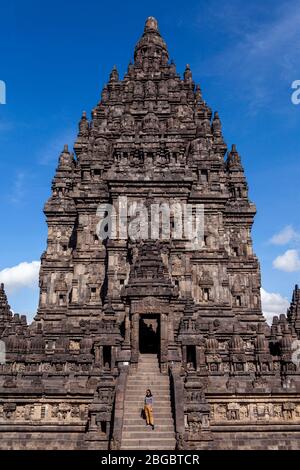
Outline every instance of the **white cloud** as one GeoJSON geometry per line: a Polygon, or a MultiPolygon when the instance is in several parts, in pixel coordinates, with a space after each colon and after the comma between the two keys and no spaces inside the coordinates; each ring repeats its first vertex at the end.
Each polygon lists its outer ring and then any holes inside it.
{"type": "Polygon", "coordinates": [[[287,312],[286,311],[289,306],[289,301],[278,293],[270,293],[265,290],[261,288],[262,309],[268,323],[271,324],[273,316],[278,315],[282,314],[287,312]]]}
{"type": "Polygon", "coordinates": [[[6,268],[0,271],[0,282],[5,284],[5,289],[7,293],[11,293],[25,287],[30,288],[36,288],[38,285],[38,281],[40,265],[40,261],[34,261],[30,262],[22,262],[14,267],[6,268]]]}
{"type": "Polygon", "coordinates": [[[284,245],[289,243],[290,242],[295,241],[299,241],[300,239],[300,234],[293,229],[292,225],[287,225],[289,226],[284,227],[281,231],[276,234],[270,239],[270,243],[274,244],[275,245],[284,245]]]}
{"type": "Polygon", "coordinates": [[[273,267],[279,270],[281,270],[287,272],[295,272],[300,270],[300,259],[298,250],[292,249],[286,251],[283,255],[279,255],[273,262],[273,267]]]}

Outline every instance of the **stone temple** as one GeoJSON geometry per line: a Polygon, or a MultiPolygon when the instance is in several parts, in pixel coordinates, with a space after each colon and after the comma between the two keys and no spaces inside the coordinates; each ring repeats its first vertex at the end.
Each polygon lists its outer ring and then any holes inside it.
{"type": "Polygon", "coordinates": [[[252,249],[251,229],[256,210],[248,198],[248,187],[240,157],[235,145],[228,149],[223,139],[220,117],[203,100],[200,87],[194,84],[190,67],[186,67],[182,79],[178,74],[154,18],[149,17],[134,52],[134,59],[122,80],[114,67],[90,120],[83,113],[73,154],[64,146],[52,185],[52,194],[45,207],[48,229],[47,247],[41,258],[39,307],[33,322],[27,326],[26,317],[12,313],[2,284],[0,291],[0,332],[2,352],[0,370],[0,449],[300,449],[300,376],[296,343],[300,335],[300,291],[296,285],[288,315],[275,316],[271,328],[265,321],[261,308],[259,263],[252,249]],[[117,203],[121,196],[130,201],[142,201],[147,206],[178,201],[184,204],[204,204],[204,233],[201,249],[189,249],[184,238],[172,236],[168,239],[109,237],[103,240],[97,235],[98,205],[117,203]],[[150,387],[154,395],[155,430],[145,426],[141,413],[145,389],[150,387]]]}

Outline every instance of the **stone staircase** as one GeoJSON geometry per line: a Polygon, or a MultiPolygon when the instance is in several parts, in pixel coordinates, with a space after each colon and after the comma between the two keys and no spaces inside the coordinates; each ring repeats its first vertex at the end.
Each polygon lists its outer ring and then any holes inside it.
{"type": "Polygon", "coordinates": [[[175,440],[174,423],[172,415],[170,393],[169,376],[161,374],[159,367],[157,356],[153,354],[141,354],[139,360],[137,371],[130,373],[127,380],[127,386],[125,395],[124,414],[121,448],[123,450],[129,449],[156,450],[175,450],[175,440]],[[141,416],[141,412],[144,402],[145,392],[147,388],[151,389],[154,400],[154,404],[153,408],[155,429],[153,431],[150,426],[146,426],[146,422],[141,416]]]}

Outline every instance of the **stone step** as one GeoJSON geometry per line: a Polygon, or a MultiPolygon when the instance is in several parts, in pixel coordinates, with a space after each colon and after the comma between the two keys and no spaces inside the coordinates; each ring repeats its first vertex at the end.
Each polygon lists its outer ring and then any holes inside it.
{"type": "Polygon", "coordinates": [[[166,375],[161,374],[160,370],[158,369],[147,369],[143,370],[139,370],[134,374],[129,374],[129,377],[138,377],[140,378],[148,376],[153,378],[155,378],[153,377],[165,379],[164,378],[168,379],[170,378],[166,375]]]}
{"type": "MultiPolygon", "coordinates": [[[[132,389],[126,389],[126,395],[124,396],[139,397],[140,399],[145,398],[145,394],[146,392],[144,388],[135,388],[134,390],[132,389]]],[[[170,399],[170,391],[167,389],[162,390],[160,389],[155,390],[151,388],[152,395],[154,399],[157,398],[165,398],[170,399]]]]}
{"type": "MultiPolygon", "coordinates": [[[[171,410],[171,406],[169,402],[158,402],[153,405],[153,410],[156,411],[163,409],[167,409],[171,410]]],[[[128,402],[125,400],[124,406],[128,408],[139,410],[144,407],[144,406],[143,402],[139,403],[133,402],[128,402]]]]}
{"type": "Polygon", "coordinates": [[[160,369],[159,365],[152,362],[144,362],[143,364],[139,364],[138,368],[134,371],[137,372],[145,372],[149,370],[156,370],[160,371],[160,369]]]}
{"type": "MultiPolygon", "coordinates": [[[[162,413],[158,413],[154,414],[154,417],[157,424],[168,425],[172,423],[173,425],[173,416],[171,412],[168,413],[164,412],[162,413]]],[[[134,424],[143,425],[145,424],[145,419],[142,418],[140,414],[138,414],[132,415],[134,414],[127,415],[125,414],[123,421],[123,425],[130,425],[134,424]]]]}
{"type": "MultiPolygon", "coordinates": [[[[138,396],[136,397],[132,397],[131,395],[127,395],[126,393],[125,399],[125,403],[127,402],[144,406],[144,398],[143,394],[136,395],[138,396]]],[[[154,398],[153,401],[154,406],[158,404],[170,404],[171,402],[169,397],[163,397],[158,395],[154,395],[153,398],[154,398]]]]}
{"type": "Polygon", "coordinates": [[[140,353],[139,357],[139,361],[141,359],[154,358],[158,360],[158,355],[154,353],[140,353]]]}
{"type": "Polygon", "coordinates": [[[130,377],[130,375],[127,380],[127,384],[129,385],[138,384],[143,384],[150,383],[153,385],[157,385],[157,386],[161,385],[165,385],[169,383],[169,379],[167,377],[153,376],[146,375],[140,376],[135,375],[135,376],[130,377]]]}
{"type": "Polygon", "coordinates": [[[152,357],[158,358],[158,354],[156,353],[140,353],[139,356],[139,358],[152,357]]]}
{"type": "MultiPolygon", "coordinates": [[[[133,395],[132,394],[128,394],[126,393],[125,397],[125,401],[128,402],[132,402],[136,403],[136,402],[144,404],[144,397],[141,393],[133,395]]],[[[170,397],[169,395],[165,395],[153,394],[153,401],[156,405],[156,403],[165,402],[170,402],[170,397]]]]}
{"type": "MultiPolygon", "coordinates": [[[[122,439],[122,444],[125,445],[134,445],[134,444],[138,447],[143,448],[144,445],[149,446],[154,446],[158,445],[163,446],[164,444],[169,445],[174,445],[175,447],[175,438],[174,436],[168,437],[152,437],[150,442],[148,435],[143,438],[130,438],[122,439]]],[[[156,433],[154,429],[153,434],[156,433]]]]}
{"type": "MultiPolygon", "coordinates": [[[[140,394],[138,398],[134,399],[131,398],[131,396],[126,396],[124,403],[131,404],[135,406],[144,407],[144,399],[143,395],[140,394]]],[[[155,407],[163,405],[167,405],[171,407],[171,403],[170,398],[162,398],[156,395],[155,397],[154,395],[153,407],[155,407]]]]}
{"type": "MultiPolygon", "coordinates": [[[[164,407],[164,408],[155,409],[153,413],[153,416],[157,419],[165,420],[166,421],[167,419],[173,421],[173,414],[171,410],[171,408],[164,407]]],[[[136,409],[137,410],[133,410],[130,408],[126,408],[126,411],[124,408],[124,420],[127,419],[132,419],[140,421],[138,422],[140,423],[144,422],[144,418],[142,418],[141,413],[142,408],[136,409]]],[[[164,422],[163,424],[169,424],[169,420],[168,422],[164,422]]]]}
{"type": "MultiPolygon", "coordinates": [[[[162,414],[172,416],[171,406],[157,406],[154,410],[153,412],[155,416],[158,416],[162,414]]],[[[141,415],[141,409],[144,407],[134,407],[130,405],[128,406],[125,405],[124,408],[124,412],[127,413],[131,413],[133,417],[140,417],[141,415]]]]}
{"type": "Polygon", "coordinates": [[[135,439],[140,440],[144,439],[149,440],[150,438],[152,442],[153,435],[155,432],[155,438],[160,439],[170,439],[174,438],[174,431],[173,433],[161,431],[156,430],[156,427],[153,431],[150,427],[152,434],[150,437],[148,431],[142,432],[143,431],[137,432],[123,432],[122,435],[122,440],[125,441],[128,439],[135,439]]]}
{"type": "MultiPolygon", "coordinates": [[[[153,413],[153,415],[156,421],[162,419],[161,424],[163,424],[163,420],[168,420],[168,422],[169,422],[173,420],[173,416],[170,410],[166,409],[167,410],[160,410],[153,413]]],[[[123,411],[126,413],[127,411],[130,415],[132,419],[136,421],[136,423],[144,423],[145,419],[141,417],[141,413],[127,408],[123,411]]]]}
{"type": "Polygon", "coordinates": [[[134,368],[132,367],[130,370],[130,372],[136,373],[137,372],[142,372],[150,370],[156,370],[160,371],[160,367],[158,363],[152,362],[146,361],[148,362],[143,362],[138,364],[138,366],[134,368]]]}
{"type": "MultiPolygon", "coordinates": [[[[136,390],[128,390],[127,388],[125,395],[126,399],[128,397],[137,398],[140,402],[140,400],[144,400],[145,396],[145,391],[144,389],[140,390],[134,389],[136,390]]],[[[170,394],[168,390],[161,391],[157,390],[157,391],[151,389],[153,398],[155,401],[159,399],[166,399],[170,400],[170,394]]]]}
{"type": "MultiPolygon", "coordinates": [[[[145,420],[141,418],[135,418],[133,417],[129,420],[123,421],[123,431],[127,431],[129,430],[150,432],[151,429],[149,425],[148,427],[145,420]]],[[[169,432],[170,430],[174,433],[174,422],[172,417],[167,418],[163,418],[155,417],[154,415],[154,422],[158,431],[169,432]]]]}
{"type": "Polygon", "coordinates": [[[151,370],[146,371],[140,371],[137,373],[130,373],[128,377],[129,377],[129,379],[134,377],[141,378],[149,377],[154,378],[154,377],[158,378],[167,379],[168,381],[169,377],[166,375],[161,375],[160,371],[158,370],[151,370]]]}
{"type": "Polygon", "coordinates": [[[137,381],[132,381],[128,383],[126,388],[130,386],[129,390],[132,390],[137,388],[137,386],[139,390],[142,389],[145,391],[149,388],[156,391],[163,390],[170,390],[168,382],[164,381],[165,382],[160,382],[158,383],[153,381],[153,382],[149,380],[145,380],[141,381],[142,380],[135,380],[137,381]]]}
{"type": "MultiPolygon", "coordinates": [[[[126,387],[126,391],[130,392],[128,393],[133,393],[137,394],[138,393],[140,394],[141,392],[145,395],[147,388],[147,386],[145,389],[145,385],[136,384],[136,386],[134,386],[126,387]]],[[[155,387],[151,386],[151,388],[149,387],[151,391],[153,396],[156,395],[161,394],[166,395],[166,394],[170,396],[170,390],[167,386],[161,387],[155,387]]]]}
{"type": "MultiPolygon", "coordinates": [[[[173,422],[173,417],[171,413],[164,412],[162,413],[158,413],[154,414],[154,419],[157,424],[165,424],[173,422]]],[[[123,423],[125,425],[137,424],[141,423],[145,423],[145,420],[139,415],[132,415],[132,413],[130,418],[124,418],[123,423]]]]}
{"type": "Polygon", "coordinates": [[[138,363],[139,363],[143,361],[152,360],[158,362],[158,356],[154,354],[153,355],[149,354],[141,354],[138,359],[138,363]]]}
{"type": "Polygon", "coordinates": [[[142,389],[145,393],[148,388],[152,389],[151,390],[151,392],[153,391],[157,392],[162,391],[165,393],[171,391],[166,383],[158,385],[153,383],[154,384],[149,383],[149,381],[144,382],[146,383],[137,382],[134,384],[127,385],[126,390],[132,391],[136,391],[138,389],[139,393],[142,389]],[[147,387],[147,385],[151,386],[147,387]]]}
{"type": "Polygon", "coordinates": [[[138,367],[136,371],[133,372],[137,373],[158,372],[160,373],[160,369],[158,365],[147,363],[146,363],[138,367]]]}
{"type": "MultiPolygon", "coordinates": [[[[129,401],[125,400],[124,402],[124,406],[127,405],[128,405],[128,407],[138,410],[139,410],[142,408],[144,408],[144,402],[143,400],[129,401]]],[[[158,410],[162,408],[169,408],[170,410],[172,409],[170,401],[156,401],[153,406],[154,411],[155,410],[158,410]]]]}
{"type": "Polygon", "coordinates": [[[153,361],[147,360],[145,361],[139,362],[139,363],[135,369],[136,370],[142,370],[148,367],[159,369],[160,369],[160,366],[158,362],[157,361],[153,361]]]}
{"type": "Polygon", "coordinates": [[[159,368],[149,367],[144,367],[135,371],[129,371],[129,377],[145,375],[156,375],[163,378],[168,378],[170,377],[166,374],[161,374],[160,370],[159,368]]]}
{"type": "Polygon", "coordinates": [[[158,363],[158,356],[154,354],[153,355],[149,354],[140,354],[138,359],[138,363],[142,362],[140,361],[151,360],[156,360],[158,363]]]}
{"type": "Polygon", "coordinates": [[[137,367],[138,367],[144,364],[154,364],[158,366],[159,366],[159,362],[157,358],[154,358],[149,357],[145,358],[140,358],[138,362],[137,367]]]}
{"type": "MultiPolygon", "coordinates": [[[[168,409],[163,409],[161,410],[157,410],[157,411],[153,413],[155,420],[162,419],[162,421],[166,421],[162,424],[168,424],[172,419],[173,421],[173,416],[170,410],[168,409]]],[[[132,410],[128,408],[124,410],[128,415],[130,412],[130,416],[138,423],[145,423],[145,418],[142,418],[140,412],[135,412],[132,410]]]]}
{"type": "Polygon", "coordinates": [[[128,385],[132,385],[136,386],[137,385],[144,386],[147,384],[151,384],[152,386],[156,386],[156,388],[159,388],[159,386],[165,386],[169,384],[169,380],[167,379],[161,379],[158,377],[151,377],[147,376],[143,377],[139,377],[135,376],[134,378],[128,378],[127,383],[128,385]]]}
{"type": "MultiPolygon", "coordinates": [[[[161,396],[170,396],[170,389],[169,391],[166,387],[163,391],[161,388],[156,389],[158,390],[151,388],[151,392],[154,397],[161,396]]],[[[141,392],[145,397],[146,391],[141,387],[135,387],[135,389],[132,388],[128,390],[127,388],[126,391],[126,395],[128,395],[133,393],[136,395],[137,395],[141,396],[141,392]]]]}
{"type": "Polygon", "coordinates": [[[137,373],[141,373],[156,372],[161,373],[160,370],[159,366],[154,364],[146,363],[144,364],[137,368],[138,369],[133,372],[137,373]]]}
{"type": "MultiPolygon", "coordinates": [[[[135,398],[131,396],[125,398],[125,403],[130,404],[137,406],[143,406],[143,408],[145,404],[144,402],[144,398],[140,396],[135,398]]],[[[156,408],[158,407],[156,406],[166,405],[171,407],[171,402],[170,397],[166,398],[164,398],[156,396],[156,398],[153,403],[153,407],[156,408]]]]}
{"type": "MultiPolygon", "coordinates": [[[[142,429],[146,429],[146,423],[144,420],[140,419],[132,419],[128,422],[124,422],[123,420],[123,430],[130,431],[136,431],[142,429]]],[[[158,419],[160,418],[155,418],[154,420],[155,426],[155,430],[163,430],[165,429],[169,431],[171,429],[174,433],[174,427],[173,420],[170,418],[164,418],[158,419]]],[[[150,426],[148,430],[151,430],[150,426]]]]}
{"type": "Polygon", "coordinates": [[[141,447],[133,446],[121,446],[121,450],[150,450],[154,451],[159,450],[174,450],[175,448],[175,444],[171,445],[159,446],[145,446],[141,447]]]}
{"type": "Polygon", "coordinates": [[[149,362],[146,362],[139,364],[135,372],[138,372],[143,371],[141,372],[148,371],[160,371],[160,368],[158,364],[157,363],[149,362]]]}
{"type": "MultiPolygon", "coordinates": [[[[166,402],[161,402],[163,403],[157,403],[153,405],[153,410],[157,412],[163,409],[164,410],[171,410],[171,406],[170,403],[166,402]]],[[[142,403],[138,404],[140,403],[129,402],[129,403],[125,401],[124,406],[124,407],[139,411],[142,409],[140,408],[144,408],[144,404],[142,403]]]]}
{"type": "MultiPolygon", "coordinates": [[[[122,440],[122,444],[126,446],[127,445],[135,445],[144,448],[141,446],[145,445],[150,446],[148,445],[154,446],[158,445],[163,446],[164,444],[169,445],[174,445],[175,448],[175,439],[174,437],[166,438],[152,438],[150,443],[149,441],[149,437],[145,437],[144,439],[131,438],[122,440]]],[[[155,430],[152,432],[155,433],[155,430]]]]}
{"type": "MultiPolygon", "coordinates": [[[[170,396],[170,391],[168,387],[166,386],[162,387],[159,387],[155,388],[151,387],[151,391],[153,396],[157,396],[161,394],[170,396]]],[[[141,393],[142,391],[145,396],[146,391],[147,390],[142,387],[138,386],[131,386],[126,388],[126,392],[131,394],[135,394],[136,395],[141,393]]]]}
{"type": "MultiPolygon", "coordinates": [[[[154,419],[156,423],[160,425],[161,424],[168,425],[173,423],[173,417],[171,413],[166,412],[164,413],[159,413],[153,414],[154,419]]],[[[135,414],[130,413],[130,420],[123,420],[123,425],[145,425],[146,421],[144,418],[142,418],[140,414],[135,414]]]]}
{"type": "Polygon", "coordinates": [[[145,366],[154,366],[158,368],[160,367],[159,362],[151,359],[147,359],[139,361],[138,366],[137,364],[137,369],[139,369],[145,366]]]}
{"type": "Polygon", "coordinates": [[[159,363],[156,360],[156,362],[148,360],[146,361],[140,362],[137,367],[137,370],[144,370],[146,368],[151,368],[160,369],[159,363]]]}
{"type": "MultiPolygon", "coordinates": [[[[131,403],[129,402],[136,403],[142,403],[140,404],[144,405],[144,399],[143,395],[140,394],[135,396],[130,395],[126,395],[125,398],[125,402],[131,403]]],[[[154,395],[153,398],[153,402],[154,404],[165,403],[171,403],[170,396],[166,395],[167,396],[159,395],[154,395]]]]}
{"type": "MultiPolygon", "coordinates": [[[[161,398],[170,400],[170,392],[167,390],[155,390],[151,388],[151,391],[153,399],[159,399],[161,398]]],[[[131,390],[125,392],[125,397],[129,397],[133,396],[135,397],[139,397],[140,400],[144,400],[146,392],[144,388],[139,389],[131,390]]]]}
{"type": "MultiPolygon", "coordinates": [[[[150,426],[146,426],[144,421],[140,424],[128,424],[123,426],[123,433],[128,431],[133,432],[148,432],[148,433],[152,432],[152,430],[150,426]]],[[[160,431],[166,432],[170,432],[174,433],[174,428],[173,423],[167,424],[157,424],[155,421],[155,431],[159,432],[160,431]]],[[[166,421],[167,420],[163,421],[166,422],[166,421]]]]}
{"type": "Polygon", "coordinates": [[[156,357],[141,357],[141,355],[138,361],[138,367],[141,364],[148,363],[152,363],[159,364],[158,358],[156,357]]]}
{"type": "MultiPolygon", "coordinates": [[[[131,387],[130,389],[126,388],[126,394],[127,396],[127,391],[130,393],[135,393],[135,395],[140,394],[144,397],[146,392],[147,388],[143,387],[137,385],[135,388],[131,387]]],[[[162,389],[163,388],[157,388],[149,387],[151,390],[153,397],[158,396],[161,394],[170,396],[170,390],[166,388],[162,389]]]]}
{"type": "MultiPolygon", "coordinates": [[[[139,370],[134,374],[129,374],[129,377],[132,377],[132,375],[137,376],[141,376],[156,375],[157,377],[160,376],[160,371],[159,369],[151,368],[149,367],[148,369],[144,370],[139,370]]],[[[162,377],[168,377],[163,375],[162,377]]]]}
{"type": "Polygon", "coordinates": [[[159,373],[155,374],[143,374],[145,373],[141,374],[129,375],[127,381],[131,382],[136,381],[144,381],[149,380],[153,381],[154,384],[156,380],[159,383],[167,383],[169,380],[169,378],[165,376],[161,376],[159,373]]]}
{"type": "Polygon", "coordinates": [[[133,377],[140,378],[150,377],[152,378],[156,377],[157,378],[164,378],[168,379],[168,376],[161,375],[160,371],[158,370],[148,370],[146,371],[138,371],[138,373],[132,374],[130,372],[129,377],[129,378],[133,377]]]}
{"type": "MultiPolygon", "coordinates": [[[[173,415],[172,414],[171,409],[166,407],[167,408],[162,408],[154,410],[153,414],[154,418],[165,418],[172,419],[173,415]]],[[[130,414],[133,418],[141,420],[145,419],[141,417],[141,413],[139,410],[133,409],[130,407],[125,407],[124,409],[124,413],[130,414]]]]}

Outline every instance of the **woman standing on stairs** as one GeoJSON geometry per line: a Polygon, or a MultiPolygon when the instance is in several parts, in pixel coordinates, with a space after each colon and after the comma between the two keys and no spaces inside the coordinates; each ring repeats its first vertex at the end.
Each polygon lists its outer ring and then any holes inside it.
{"type": "Polygon", "coordinates": [[[144,409],[146,420],[146,425],[150,425],[152,426],[152,430],[154,430],[153,408],[153,397],[150,389],[146,389],[146,394],[144,402],[144,409]]]}

